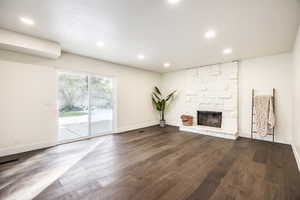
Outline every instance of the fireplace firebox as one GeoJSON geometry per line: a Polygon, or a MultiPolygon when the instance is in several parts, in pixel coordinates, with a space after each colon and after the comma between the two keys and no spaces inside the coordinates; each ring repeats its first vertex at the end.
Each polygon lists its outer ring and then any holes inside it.
{"type": "Polygon", "coordinates": [[[222,112],[206,111],[197,111],[197,121],[198,125],[214,127],[219,128],[223,127],[222,126],[222,112]]]}

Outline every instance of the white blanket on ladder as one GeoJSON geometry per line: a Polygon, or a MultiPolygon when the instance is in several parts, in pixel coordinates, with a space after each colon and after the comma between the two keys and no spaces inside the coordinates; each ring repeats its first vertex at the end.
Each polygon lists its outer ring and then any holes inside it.
{"type": "Polygon", "coordinates": [[[269,130],[273,129],[275,125],[275,116],[273,104],[273,97],[271,96],[255,96],[254,99],[254,110],[256,122],[256,130],[258,135],[263,136],[263,137],[268,135],[269,130]]]}

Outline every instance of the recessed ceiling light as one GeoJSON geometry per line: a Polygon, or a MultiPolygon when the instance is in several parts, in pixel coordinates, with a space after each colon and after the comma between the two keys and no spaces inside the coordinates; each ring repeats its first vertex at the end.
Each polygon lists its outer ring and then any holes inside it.
{"type": "Polygon", "coordinates": [[[104,46],[104,42],[100,41],[99,40],[96,44],[98,45],[96,46],[103,47],[104,46]]]}
{"type": "Polygon", "coordinates": [[[170,66],[170,63],[166,62],[165,64],[164,62],[164,67],[167,68],[171,67],[170,66]]]}
{"type": "Polygon", "coordinates": [[[145,55],[143,54],[138,54],[138,59],[141,60],[145,59],[145,55]]]}
{"type": "Polygon", "coordinates": [[[215,31],[211,30],[207,31],[205,34],[205,38],[207,39],[211,39],[215,37],[216,33],[215,31]]]}
{"type": "Polygon", "coordinates": [[[25,24],[30,25],[34,25],[34,21],[32,19],[24,17],[20,17],[20,21],[25,24]]]}
{"type": "Polygon", "coordinates": [[[232,53],[232,49],[228,48],[227,48],[223,50],[223,54],[231,54],[232,53]]]}
{"type": "Polygon", "coordinates": [[[171,4],[176,4],[180,2],[180,0],[169,0],[167,1],[171,4]]]}

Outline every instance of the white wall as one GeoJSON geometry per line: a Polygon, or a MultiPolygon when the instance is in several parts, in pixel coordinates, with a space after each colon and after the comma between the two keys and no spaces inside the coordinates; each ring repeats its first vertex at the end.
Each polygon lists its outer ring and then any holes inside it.
{"type": "MultiPolygon", "coordinates": [[[[272,88],[276,88],[276,95],[275,100],[277,123],[275,130],[275,140],[284,143],[291,143],[292,127],[292,87],[292,55],[288,53],[278,55],[258,58],[254,59],[244,60],[240,63],[239,78],[239,116],[240,114],[239,121],[240,128],[239,135],[245,137],[250,137],[251,119],[251,91],[254,87],[256,94],[262,94],[260,95],[268,94],[272,95],[272,88]]],[[[270,140],[272,137],[268,137],[263,139],[270,140]]]]}
{"type": "MultiPolygon", "coordinates": [[[[175,89],[185,92],[185,78],[180,71],[162,74],[156,73],[110,63],[66,53],[56,60],[45,59],[37,57],[0,50],[0,108],[1,112],[0,123],[0,156],[5,154],[18,152],[49,145],[56,141],[57,135],[56,116],[56,70],[63,70],[80,71],[116,77],[118,81],[117,95],[118,131],[123,131],[157,124],[158,116],[150,101],[150,95],[154,86],[160,84],[164,85],[164,92],[169,92],[175,89]]],[[[250,137],[251,88],[257,88],[260,94],[270,94],[273,87],[277,90],[276,103],[278,122],[276,130],[276,137],[277,141],[288,143],[291,141],[292,125],[292,79],[292,58],[290,53],[242,61],[239,68],[240,93],[239,106],[239,132],[241,136],[250,137]]],[[[181,120],[177,117],[182,114],[185,100],[184,96],[179,93],[175,101],[170,104],[166,116],[168,123],[178,125],[181,120]]],[[[295,86],[299,87],[299,67],[295,67],[295,86]]],[[[299,46],[295,51],[295,63],[299,63],[299,46]]],[[[299,140],[299,134],[295,131],[294,140],[299,140]]],[[[299,119],[299,114],[295,116],[295,127],[299,119]]],[[[297,102],[299,96],[294,96],[297,102]]],[[[294,88],[296,93],[299,88],[294,88]]],[[[299,149],[299,142],[297,144],[299,149]]]]}
{"type": "Polygon", "coordinates": [[[17,147],[19,151],[25,151],[32,146],[37,148],[54,144],[57,136],[56,121],[56,107],[55,103],[56,99],[56,81],[55,70],[52,68],[42,66],[9,62],[1,60],[0,63],[0,92],[1,96],[0,101],[0,108],[1,112],[0,119],[0,156],[11,153],[15,153],[17,147]]]}
{"type": "Polygon", "coordinates": [[[293,147],[298,164],[299,170],[300,168],[300,133],[299,129],[300,119],[300,104],[299,106],[300,98],[300,26],[299,28],[298,35],[295,43],[293,55],[294,66],[293,71],[293,76],[294,74],[293,81],[293,106],[294,104],[293,110],[293,114],[294,118],[293,123],[293,147]]]}
{"type": "Polygon", "coordinates": [[[33,56],[5,51],[0,51],[0,108],[1,112],[0,123],[0,156],[4,154],[12,153],[48,145],[56,140],[58,134],[56,123],[56,70],[60,70],[88,72],[101,75],[112,76],[117,79],[117,132],[158,124],[158,116],[156,112],[153,108],[150,96],[154,86],[160,85],[161,74],[147,71],[119,65],[79,56],[73,54],[63,53],[59,59],[55,60],[45,59],[33,56]]]}
{"type": "MultiPolygon", "coordinates": [[[[239,65],[239,135],[245,137],[250,137],[251,117],[251,92],[252,88],[256,89],[257,94],[272,94],[272,88],[276,88],[276,108],[278,121],[276,129],[276,135],[275,139],[280,142],[287,143],[291,143],[292,125],[292,90],[291,88],[292,82],[291,78],[292,74],[292,59],[291,54],[282,54],[278,55],[246,60],[242,61],[239,65]]],[[[175,89],[179,91],[177,98],[170,106],[167,111],[166,119],[169,124],[177,125],[181,123],[179,117],[182,113],[186,112],[187,107],[185,103],[186,80],[186,76],[183,75],[182,71],[176,71],[178,72],[165,73],[162,77],[162,86],[167,93],[175,89]]],[[[267,140],[271,138],[264,138],[267,140]]]]}

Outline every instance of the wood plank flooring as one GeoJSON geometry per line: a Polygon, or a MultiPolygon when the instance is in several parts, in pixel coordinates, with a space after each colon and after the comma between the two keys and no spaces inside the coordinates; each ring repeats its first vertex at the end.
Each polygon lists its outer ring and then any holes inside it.
{"type": "MultiPolygon", "coordinates": [[[[9,199],[9,194],[19,190],[26,193],[27,184],[36,185],[41,181],[48,180],[48,186],[31,198],[35,200],[143,200],[269,200],[300,200],[300,175],[290,146],[260,141],[253,141],[243,138],[234,141],[180,131],[174,127],[161,128],[157,127],[151,127],[121,134],[101,137],[86,141],[58,146],[46,150],[35,152],[35,156],[39,156],[34,163],[35,170],[25,171],[33,176],[37,172],[44,172],[32,180],[23,173],[25,167],[18,169],[18,180],[22,181],[22,177],[26,178],[22,185],[17,185],[19,181],[11,182],[14,176],[8,176],[10,170],[30,161],[31,157],[17,163],[9,163],[0,167],[0,177],[6,177],[0,183],[0,199],[9,199]],[[64,165],[69,165],[68,160],[80,150],[83,151],[91,145],[95,146],[85,153],[80,155],[66,170],[55,179],[47,179],[48,163],[52,167],[61,166],[61,162],[57,158],[64,158],[64,165]]],[[[21,195],[18,200],[24,199],[21,195]]],[[[32,167],[28,162],[26,166],[32,167]]]]}

